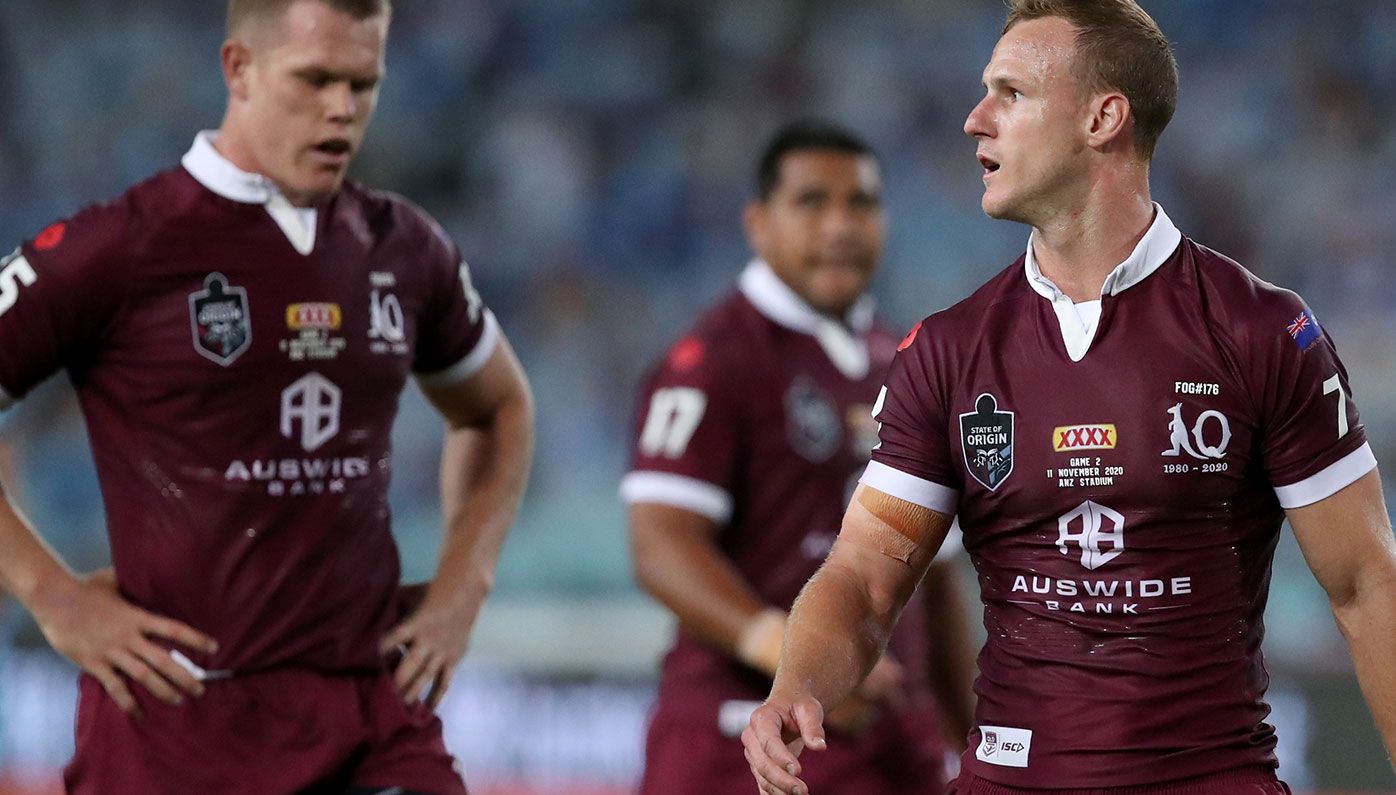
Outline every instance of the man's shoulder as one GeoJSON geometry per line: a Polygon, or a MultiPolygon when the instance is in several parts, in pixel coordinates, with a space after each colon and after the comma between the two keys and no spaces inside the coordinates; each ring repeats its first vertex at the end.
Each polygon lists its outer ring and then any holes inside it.
{"type": "Polygon", "coordinates": [[[755,354],[762,344],[764,317],[737,291],[732,291],[707,307],[662,353],[655,366],[658,371],[674,374],[707,372],[715,376],[720,372],[727,379],[733,371],[745,369],[762,357],[755,354]]]}
{"type": "Polygon", "coordinates": [[[386,190],[371,188],[355,181],[346,181],[341,189],[340,198],[344,207],[358,216],[366,225],[375,238],[384,238],[393,235],[403,235],[438,241],[444,245],[449,245],[449,237],[439,222],[418,204],[400,194],[386,190]]]}
{"type": "Polygon", "coordinates": [[[111,264],[115,258],[135,262],[161,228],[182,222],[197,199],[193,181],[180,168],[172,168],[156,174],[130,187],[115,198],[86,205],[73,214],[49,226],[33,242],[34,249],[58,260],[74,263],[90,260],[111,264]]]}
{"type": "Polygon", "coordinates": [[[1258,330],[1271,337],[1282,324],[1298,321],[1308,309],[1303,299],[1295,292],[1259,277],[1235,260],[1186,237],[1183,244],[1194,266],[1189,270],[1196,275],[1198,292],[1206,313],[1217,329],[1226,335],[1239,338],[1258,330]]]}
{"type": "MultiPolygon", "coordinates": [[[[925,339],[925,344],[967,344],[979,338],[981,328],[985,322],[993,322],[992,316],[999,311],[1016,311],[1012,306],[1036,295],[1028,286],[1024,272],[1024,256],[1020,257],[988,280],[968,296],[946,308],[924,318],[913,331],[915,340],[925,339]]],[[[902,346],[907,346],[913,338],[909,336],[902,346]]]]}

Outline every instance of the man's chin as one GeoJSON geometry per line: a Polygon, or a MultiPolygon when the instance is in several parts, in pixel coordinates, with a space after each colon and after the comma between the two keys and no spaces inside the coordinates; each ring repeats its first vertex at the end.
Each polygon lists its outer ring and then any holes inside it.
{"type": "Polygon", "coordinates": [[[293,203],[302,206],[308,206],[316,204],[330,197],[339,191],[343,185],[345,178],[343,173],[332,175],[319,175],[315,178],[306,180],[299,184],[285,186],[282,191],[293,203]]]}
{"type": "Polygon", "coordinates": [[[981,201],[981,208],[985,215],[993,219],[1019,222],[1023,220],[1016,206],[1004,199],[992,197],[986,192],[981,201]]]}

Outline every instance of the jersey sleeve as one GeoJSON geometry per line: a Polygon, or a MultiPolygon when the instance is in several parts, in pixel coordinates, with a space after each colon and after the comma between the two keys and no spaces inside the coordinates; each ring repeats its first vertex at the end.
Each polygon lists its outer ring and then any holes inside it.
{"type": "Polygon", "coordinates": [[[691,335],[676,343],[640,389],[636,413],[631,469],[621,481],[620,494],[626,504],[659,503],[689,510],[725,525],[731,518],[741,430],[741,401],[730,385],[742,380],[722,361],[721,350],[710,340],[691,335]]]}
{"type": "Polygon", "coordinates": [[[436,222],[428,218],[423,220],[429,229],[423,251],[430,274],[430,294],[424,304],[425,309],[419,324],[413,367],[420,385],[427,387],[445,385],[466,379],[480,370],[492,355],[501,337],[498,321],[483,301],[473,283],[469,267],[454,244],[436,222]]]}
{"type": "Polygon", "coordinates": [[[1361,424],[1346,372],[1330,335],[1299,297],[1284,291],[1262,313],[1252,330],[1255,353],[1250,360],[1263,370],[1257,375],[1260,382],[1261,454],[1264,468],[1283,508],[1297,508],[1317,502],[1339,491],[1377,466],[1361,424]]]}
{"type": "Polygon", "coordinates": [[[940,380],[943,368],[936,361],[931,339],[923,320],[900,345],[873,410],[874,417],[879,423],[879,441],[872,452],[871,460],[860,482],[892,496],[947,515],[955,515],[963,483],[954,465],[940,380]]]}
{"type": "Polygon", "coordinates": [[[131,239],[129,220],[118,206],[87,209],[72,218],[55,223],[8,255],[0,256],[0,375],[1,403],[7,407],[58,370],[68,367],[76,372],[96,359],[103,334],[117,314],[130,274],[122,273],[123,253],[139,245],[131,239]]]}

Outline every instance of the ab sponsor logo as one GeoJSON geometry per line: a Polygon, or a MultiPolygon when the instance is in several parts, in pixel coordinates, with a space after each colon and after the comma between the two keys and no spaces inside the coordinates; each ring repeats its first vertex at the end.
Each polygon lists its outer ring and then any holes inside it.
{"type": "MultiPolygon", "coordinates": [[[[348,481],[366,477],[370,474],[369,458],[361,456],[341,457],[298,457],[231,461],[223,475],[227,482],[265,483],[270,496],[289,496],[345,492],[348,481]]],[[[280,414],[279,431],[282,436],[297,442],[306,453],[313,453],[338,434],[341,424],[342,390],[319,373],[309,373],[285,388],[280,395],[280,414]]]]}
{"type": "MultiPolygon", "coordinates": [[[[1031,601],[1013,598],[1009,602],[1022,605],[1042,606],[1049,610],[1102,615],[1140,615],[1142,611],[1172,610],[1188,605],[1175,599],[1192,594],[1191,576],[1176,576],[1152,578],[1104,578],[1082,579],[1022,574],[1015,576],[1009,592],[1016,597],[1051,597],[1031,601]]],[[[1080,554],[1079,564],[1088,571],[1094,572],[1120,557],[1126,550],[1125,538],[1126,516],[1108,507],[1088,500],[1058,518],[1055,547],[1062,556],[1080,554]]]]}

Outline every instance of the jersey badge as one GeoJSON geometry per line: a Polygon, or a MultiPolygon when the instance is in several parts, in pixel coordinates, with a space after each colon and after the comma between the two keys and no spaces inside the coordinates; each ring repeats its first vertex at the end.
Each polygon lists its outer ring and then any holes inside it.
{"type": "Polygon", "coordinates": [[[66,232],[67,224],[63,222],[56,222],[42,230],[34,240],[34,248],[39,251],[47,251],[56,248],[63,240],[66,232]]]}
{"type": "Polygon", "coordinates": [[[249,347],[252,337],[248,299],[245,288],[232,286],[222,273],[212,273],[205,279],[204,289],[189,294],[190,317],[194,348],[202,356],[222,366],[229,366],[249,347]]]}
{"type": "Polygon", "coordinates": [[[908,333],[900,343],[897,348],[898,352],[905,350],[913,344],[921,329],[922,323],[918,322],[908,333]]]}
{"type": "Polygon", "coordinates": [[[1013,472],[1014,411],[999,411],[997,397],[985,392],[976,399],[976,411],[960,414],[960,420],[963,454],[967,470],[972,477],[982,485],[992,491],[997,489],[1013,472]]]}
{"type": "Polygon", "coordinates": [[[1189,427],[1184,418],[1183,403],[1179,402],[1167,411],[1170,417],[1169,428],[1170,449],[1160,452],[1164,457],[1179,457],[1185,452],[1192,458],[1205,461],[1223,459],[1232,437],[1229,419],[1219,411],[1207,410],[1198,414],[1189,431],[1189,427]]]}
{"type": "Polygon", "coordinates": [[[410,349],[406,341],[406,318],[398,297],[388,290],[396,286],[396,278],[391,272],[372,272],[370,276],[371,293],[369,311],[369,327],[370,351],[375,354],[406,355],[410,349]]]}
{"type": "Polygon", "coordinates": [[[1309,309],[1305,308],[1300,315],[1287,325],[1287,333],[1301,350],[1306,350],[1322,336],[1322,330],[1313,314],[1309,309]]]}
{"type": "Polygon", "coordinates": [[[331,334],[342,327],[343,313],[339,304],[324,302],[310,303],[296,303],[287,306],[286,321],[288,330],[295,333],[294,337],[281,340],[279,347],[293,361],[320,360],[334,360],[347,344],[346,338],[331,334]]]}
{"type": "Polygon", "coordinates": [[[705,347],[700,339],[693,337],[686,337],[678,342],[671,350],[668,357],[669,366],[677,373],[687,372],[700,365],[705,357],[705,347]]]}
{"type": "Polygon", "coordinates": [[[838,450],[842,436],[841,420],[832,398],[808,378],[800,377],[793,382],[785,397],[785,406],[790,444],[797,453],[813,463],[821,463],[827,460],[838,450]]]}
{"type": "Polygon", "coordinates": [[[1062,426],[1055,427],[1052,434],[1054,452],[1068,452],[1082,450],[1111,450],[1117,447],[1117,430],[1114,424],[1090,424],[1088,425],[1062,426]]]}

